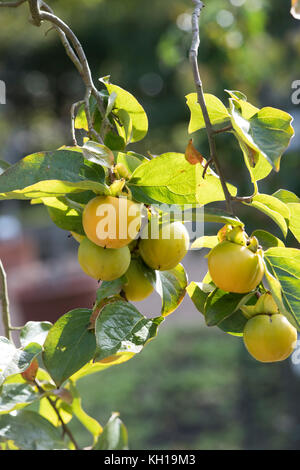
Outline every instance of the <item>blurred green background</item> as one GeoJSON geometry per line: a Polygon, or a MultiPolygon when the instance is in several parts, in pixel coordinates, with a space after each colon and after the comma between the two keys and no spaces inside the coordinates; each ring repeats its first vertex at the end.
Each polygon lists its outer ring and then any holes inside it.
{"type": "MultiPolygon", "coordinates": [[[[171,315],[158,337],[135,359],[80,382],[85,407],[102,422],[107,419],[111,410],[120,411],[129,431],[131,449],[207,449],[298,448],[300,440],[299,370],[288,361],[282,364],[262,365],[249,358],[240,340],[205,328],[196,316],[195,325],[185,326],[185,320],[174,321],[171,315]]],[[[84,46],[95,79],[111,74],[111,81],[132,92],[144,106],[150,121],[149,136],[131,149],[156,155],[168,151],[183,152],[190,137],[187,132],[189,113],[185,103],[185,95],[195,90],[187,55],[191,40],[190,22],[192,9],[192,0],[52,0],[48,0],[56,13],[71,26],[84,46]]],[[[272,173],[260,186],[261,191],[272,193],[281,187],[299,193],[300,107],[291,102],[292,82],[300,78],[300,24],[289,15],[289,2],[280,0],[215,0],[208,3],[201,17],[201,41],[199,62],[205,91],[226,99],[225,89],[241,90],[254,105],[280,107],[293,115],[296,136],[282,160],[280,174],[272,173]]],[[[71,144],[69,111],[72,103],[82,98],[84,90],[80,79],[53,30],[47,25],[37,28],[29,24],[27,5],[14,9],[0,9],[0,80],[5,80],[7,91],[7,105],[0,105],[0,158],[12,163],[33,152],[57,148],[64,144],[71,144]]],[[[67,250],[74,250],[74,244],[66,244],[64,233],[52,226],[43,207],[29,207],[28,202],[1,202],[0,215],[15,214],[21,222],[23,230],[34,238],[43,259],[50,259],[67,250]]],[[[238,186],[240,195],[250,194],[252,190],[239,148],[231,136],[219,136],[217,144],[227,180],[238,186]]],[[[236,213],[246,220],[248,233],[255,228],[267,228],[276,235],[281,236],[272,221],[255,211],[236,206],[236,213]]],[[[193,136],[197,148],[205,155],[209,154],[205,132],[193,136]]],[[[85,444],[84,432],[75,421],[74,426],[85,444]]],[[[296,246],[291,237],[289,243],[296,246]]]]}

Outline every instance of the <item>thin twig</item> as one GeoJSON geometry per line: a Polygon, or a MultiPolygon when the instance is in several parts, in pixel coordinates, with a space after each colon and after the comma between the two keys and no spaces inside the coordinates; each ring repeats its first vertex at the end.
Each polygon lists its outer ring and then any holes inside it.
{"type": "MultiPolygon", "coordinates": [[[[63,432],[65,434],[67,434],[74,446],[76,450],[80,450],[80,449],[72,433],[68,427],[64,422],[61,416],[59,411],[56,406],[55,402],[48,396],[44,397],[46,398],[55,412],[62,426],[63,432]]],[[[36,379],[35,380],[34,382],[38,390],[41,394],[45,394],[45,391],[41,385],[40,385],[36,379]]]]}
{"type": "MultiPolygon", "coordinates": [[[[57,32],[68,56],[76,67],[86,87],[85,106],[90,136],[99,142],[103,144],[103,137],[108,130],[114,130],[114,127],[105,115],[105,107],[100,93],[93,81],[90,68],[85,53],[81,44],[77,37],[68,25],[58,17],[54,13],[50,6],[44,0],[21,0],[14,2],[1,2],[0,6],[16,7],[27,1],[29,6],[33,24],[39,27],[42,21],[47,21],[51,23],[57,32]],[[100,113],[103,119],[103,125],[101,128],[101,136],[95,129],[90,114],[89,106],[87,106],[87,96],[94,96],[100,113]]],[[[75,143],[74,134],[72,129],[72,137],[73,143],[75,143]]],[[[71,114],[73,120],[74,108],[72,107],[71,114]]]]}
{"type": "Polygon", "coordinates": [[[199,0],[193,0],[195,7],[192,16],[192,43],[189,56],[194,78],[197,94],[198,102],[201,108],[206,128],[210,150],[210,156],[213,161],[221,183],[226,202],[227,212],[232,213],[231,195],[229,191],[218,159],[214,137],[214,133],[206,105],[198,64],[198,52],[200,43],[199,26],[199,20],[201,12],[204,6],[203,2],[199,0]]]}
{"type": "Polygon", "coordinates": [[[7,278],[6,273],[1,260],[0,261],[0,271],[1,293],[2,316],[2,318],[4,327],[5,335],[10,341],[12,341],[11,328],[10,314],[9,309],[9,301],[7,285],[7,278]]]}
{"type": "Polygon", "coordinates": [[[41,25],[41,21],[39,9],[39,0],[28,0],[30,10],[32,19],[31,21],[34,25],[38,27],[41,25]]]}
{"type": "MultiPolygon", "coordinates": [[[[77,37],[68,25],[55,15],[52,9],[42,0],[40,0],[40,9],[38,9],[39,21],[48,21],[53,25],[58,33],[67,54],[77,69],[86,87],[85,103],[87,95],[92,95],[96,98],[97,106],[101,115],[107,122],[109,128],[113,127],[107,118],[105,119],[105,108],[102,101],[102,98],[93,81],[89,65],[85,53],[81,44],[77,37]]],[[[103,143],[102,137],[97,133],[93,126],[91,118],[87,115],[88,124],[89,128],[89,132],[95,139],[101,143],[103,143]]],[[[29,0],[30,2],[31,13],[36,14],[35,8],[32,11],[32,4],[34,8],[38,4],[36,0],[29,0]]],[[[89,110],[87,111],[87,107],[85,106],[86,113],[90,114],[89,110]]],[[[74,141],[74,136],[72,133],[73,143],[74,141]]]]}
{"type": "Polygon", "coordinates": [[[15,8],[26,2],[28,0],[18,0],[20,1],[10,2],[0,2],[0,7],[8,7],[15,8]]]}

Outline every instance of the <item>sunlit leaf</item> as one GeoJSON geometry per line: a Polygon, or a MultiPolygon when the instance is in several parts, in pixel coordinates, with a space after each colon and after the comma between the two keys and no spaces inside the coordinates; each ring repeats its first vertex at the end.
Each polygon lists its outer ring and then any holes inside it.
{"type": "MultiPolygon", "coordinates": [[[[210,119],[211,123],[215,128],[219,128],[224,127],[230,123],[230,117],[228,111],[224,105],[216,96],[209,94],[204,94],[206,105],[210,119]]],[[[191,116],[188,131],[190,134],[200,129],[205,128],[205,123],[201,108],[198,101],[197,93],[191,93],[186,96],[188,106],[191,112],[191,116]]]]}
{"type": "Polygon", "coordinates": [[[161,315],[166,316],[172,313],[179,306],[183,299],[185,295],[187,284],[187,276],[183,266],[180,264],[173,269],[168,271],[156,271],[156,280],[155,287],[162,299],[162,308],[161,315]]]}
{"type": "Polygon", "coordinates": [[[51,152],[45,152],[29,155],[7,169],[0,177],[0,199],[28,199],[57,196],[63,195],[69,193],[90,190],[98,192],[100,194],[108,194],[108,189],[102,181],[104,181],[104,173],[101,167],[90,162],[85,161],[82,154],[78,151],[64,150],[58,150],[51,152]]]}
{"type": "MultiPolygon", "coordinates": [[[[139,166],[134,172],[129,182],[129,186],[136,200],[146,203],[154,203],[177,204],[181,205],[188,204],[198,204],[203,205],[211,202],[224,200],[224,195],[219,178],[212,172],[206,174],[205,178],[202,177],[203,169],[201,165],[190,165],[186,160],[184,155],[179,153],[165,153],[139,166]]],[[[232,195],[236,195],[236,188],[230,185],[227,185],[232,195]]]]}
{"type": "Polygon", "coordinates": [[[121,123],[122,124],[118,124],[118,120],[115,121],[116,125],[121,137],[128,143],[136,142],[144,138],[148,130],[148,118],[143,108],[133,95],[120,87],[112,84],[106,79],[100,79],[105,85],[110,95],[113,93],[117,96],[114,100],[113,113],[116,113],[121,123]],[[132,132],[129,131],[128,125],[132,126],[132,132]]]}
{"type": "Polygon", "coordinates": [[[119,413],[113,413],[111,417],[108,422],[103,429],[103,431],[99,437],[97,443],[94,445],[93,450],[128,450],[128,435],[127,430],[125,426],[119,417],[119,413]]]}
{"type": "Polygon", "coordinates": [[[40,398],[40,396],[35,390],[33,386],[27,383],[21,383],[19,384],[14,383],[10,384],[4,384],[1,391],[0,396],[0,414],[8,413],[16,409],[22,408],[32,403],[40,398]]]}
{"type": "Polygon", "coordinates": [[[34,412],[26,410],[21,410],[15,415],[8,414],[0,416],[0,441],[12,440],[19,449],[24,450],[53,450],[66,449],[66,444],[62,441],[60,431],[44,418],[38,414],[34,412]]]}
{"type": "Polygon", "coordinates": [[[151,319],[147,318],[140,314],[136,308],[131,304],[125,301],[117,301],[110,304],[105,305],[102,310],[96,321],[95,330],[97,345],[96,359],[99,360],[118,355],[127,354],[135,354],[140,352],[146,343],[156,336],[158,327],[163,320],[163,316],[151,319]]]}
{"type": "Polygon", "coordinates": [[[26,347],[18,349],[8,339],[4,337],[0,337],[0,385],[4,382],[6,378],[15,374],[18,374],[26,370],[29,366],[34,358],[38,356],[41,353],[42,349],[40,345],[36,343],[29,343],[26,347]]]}
{"type": "Polygon", "coordinates": [[[288,206],[277,198],[273,196],[265,194],[257,194],[253,199],[250,204],[246,203],[244,204],[250,207],[253,207],[264,213],[274,220],[274,221],[280,228],[284,236],[286,237],[288,229],[288,223],[290,216],[290,212],[288,206]]]}
{"type": "Polygon", "coordinates": [[[45,367],[58,387],[68,378],[92,359],[96,348],[96,341],[93,333],[89,328],[92,311],[88,309],[81,309],[79,308],[71,311],[62,316],[53,326],[49,332],[46,340],[44,346],[43,358],[45,367]]]}
{"type": "Polygon", "coordinates": [[[274,298],[281,312],[285,314],[292,323],[300,330],[300,254],[300,249],[276,247],[268,249],[264,254],[266,263],[268,270],[266,273],[267,280],[274,298]]]}

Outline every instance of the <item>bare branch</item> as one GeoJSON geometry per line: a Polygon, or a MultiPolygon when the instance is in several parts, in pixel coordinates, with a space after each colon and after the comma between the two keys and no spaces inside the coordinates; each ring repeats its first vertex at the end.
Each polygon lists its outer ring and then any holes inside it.
{"type": "Polygon", "coordinates": [[[193,0],[195,7],[192,16],[192,43],[189,56],[193,72],[194,79],[199,105],[200,105],[205,123],[210,149],[210,157],[214,163],[217,172],[219,176],[226,201],[226,205],[228,212],[232,213],[231,195],[229,191],[218,159],[213,129],[208,112],[205,100],[202,83],[199,70],[197,56],[198,58],[198,51],[200,43],[199,26],[199,20],[201,12],[204,6],[203,2],[199,0],[193,0]]]}
{"type": "Polygon", "coordinates": [[[30,10],[32,18],[32,19],[31,23],[38,27],[40,26],[41,22],[40,14],[39,9],[39,0],[28,0],[30,10]]]}
{"type": "Polygon", "coordinates": [[[28,0],[18,0],[20,1],[10,2],[0,2],[0,7],[8,7],[15,8],[26,2],[28,0]]]}

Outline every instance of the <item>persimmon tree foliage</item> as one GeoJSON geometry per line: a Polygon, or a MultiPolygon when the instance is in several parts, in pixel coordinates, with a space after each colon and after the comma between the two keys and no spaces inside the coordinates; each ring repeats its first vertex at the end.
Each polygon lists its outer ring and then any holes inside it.
{"type": "MultiPolygon", "coordinates": [[[[31,321],[21,327],[12,326],[9,311],[5,270],[0,262],[2,311],[5,336],[0,338],[0,444],[2,449],[79,449],[78,444],[67,424],[75,415],[91,435],[91,449],[127,449],[127,430],[116,412],[104,427],[83,411],[76,383],[78,379],[129,360],[142,351],[145,345],[157,335],[160,324],[178,307],[187,293],[204,317],[207,327],[216,326],[226,333],[241,337],[250,353],[258,360],[268,362],[286,359],[293,351],[300,326],[300,250],[284,246],[288,230],[300,241],[300,198],[285,188],[270,195],[259,192],[259,182],[273,171],[279,172],[281,158],[293,137],[292,118],[288,113],[271,107],[256,108],[241,91],[227,90],[228,98],[224,103],[215,96],[204,93],[197,62],[199,43],[199,18],[204,6],[200,0],[194,0],[190,59],[196,90],[185,97],[190,111],[189,133],[206,132],[211,152],[206,160],[189,140],[185,154],[170,152],[154,157],[137,154],[130,146],[147,136],[148,122],[146,112],[134,96],[106,77],[100,79],[100,90],[95,86],[83,48],[73,32],[43,0],[20,0],[13,2],[0,2],[0,7],[17,7],[25,3],[29,9],[32,23],[38,27],[43,22],[51,23],[83,80],[85,91],[83,100],[71,106],[71,128],[72,144],[50,151],[41,151],[25,157],[12,166],[1,160],[0,198],[28,200],[32,204],[44,204],[54,224],[71,233],[79,243],[78,262],[86,274],[101,281],[93,305],[63,313],[56,323],[31,321]],[[245,196],[225,180],[215,141],[222,133],[228,133],[237,141],[253,187],[253,194],[245,196]],[[180,263],[189,248],[189,234],[182,222],[220,223],[217,235],[200,237],[193,242],[192,249],[209,248],[208,271],[204,279],[188,284],[188,276],[180,263]],[[248,236],[244,223],[233,213],[236,202],[262,212],[277,224],[283,234],[280,239],[266,230],[256,230],[248,236]],[[161,311],[149,318],[144,317],[130,301],[140,301],[155,291],[162,297],[161,311]],[[12,330],[19,330],[20,347],[14,345],[12,330]],[[214,207],[208,203],[223,202],[225,208],[214,207]],[[121,238],[120,226],[125,222],[126,227],[121,238]],[[25,409],[35,402],[35,411],[25,409]]],[[[298,6],[293,1],[293,13],[298,6]]]]}

